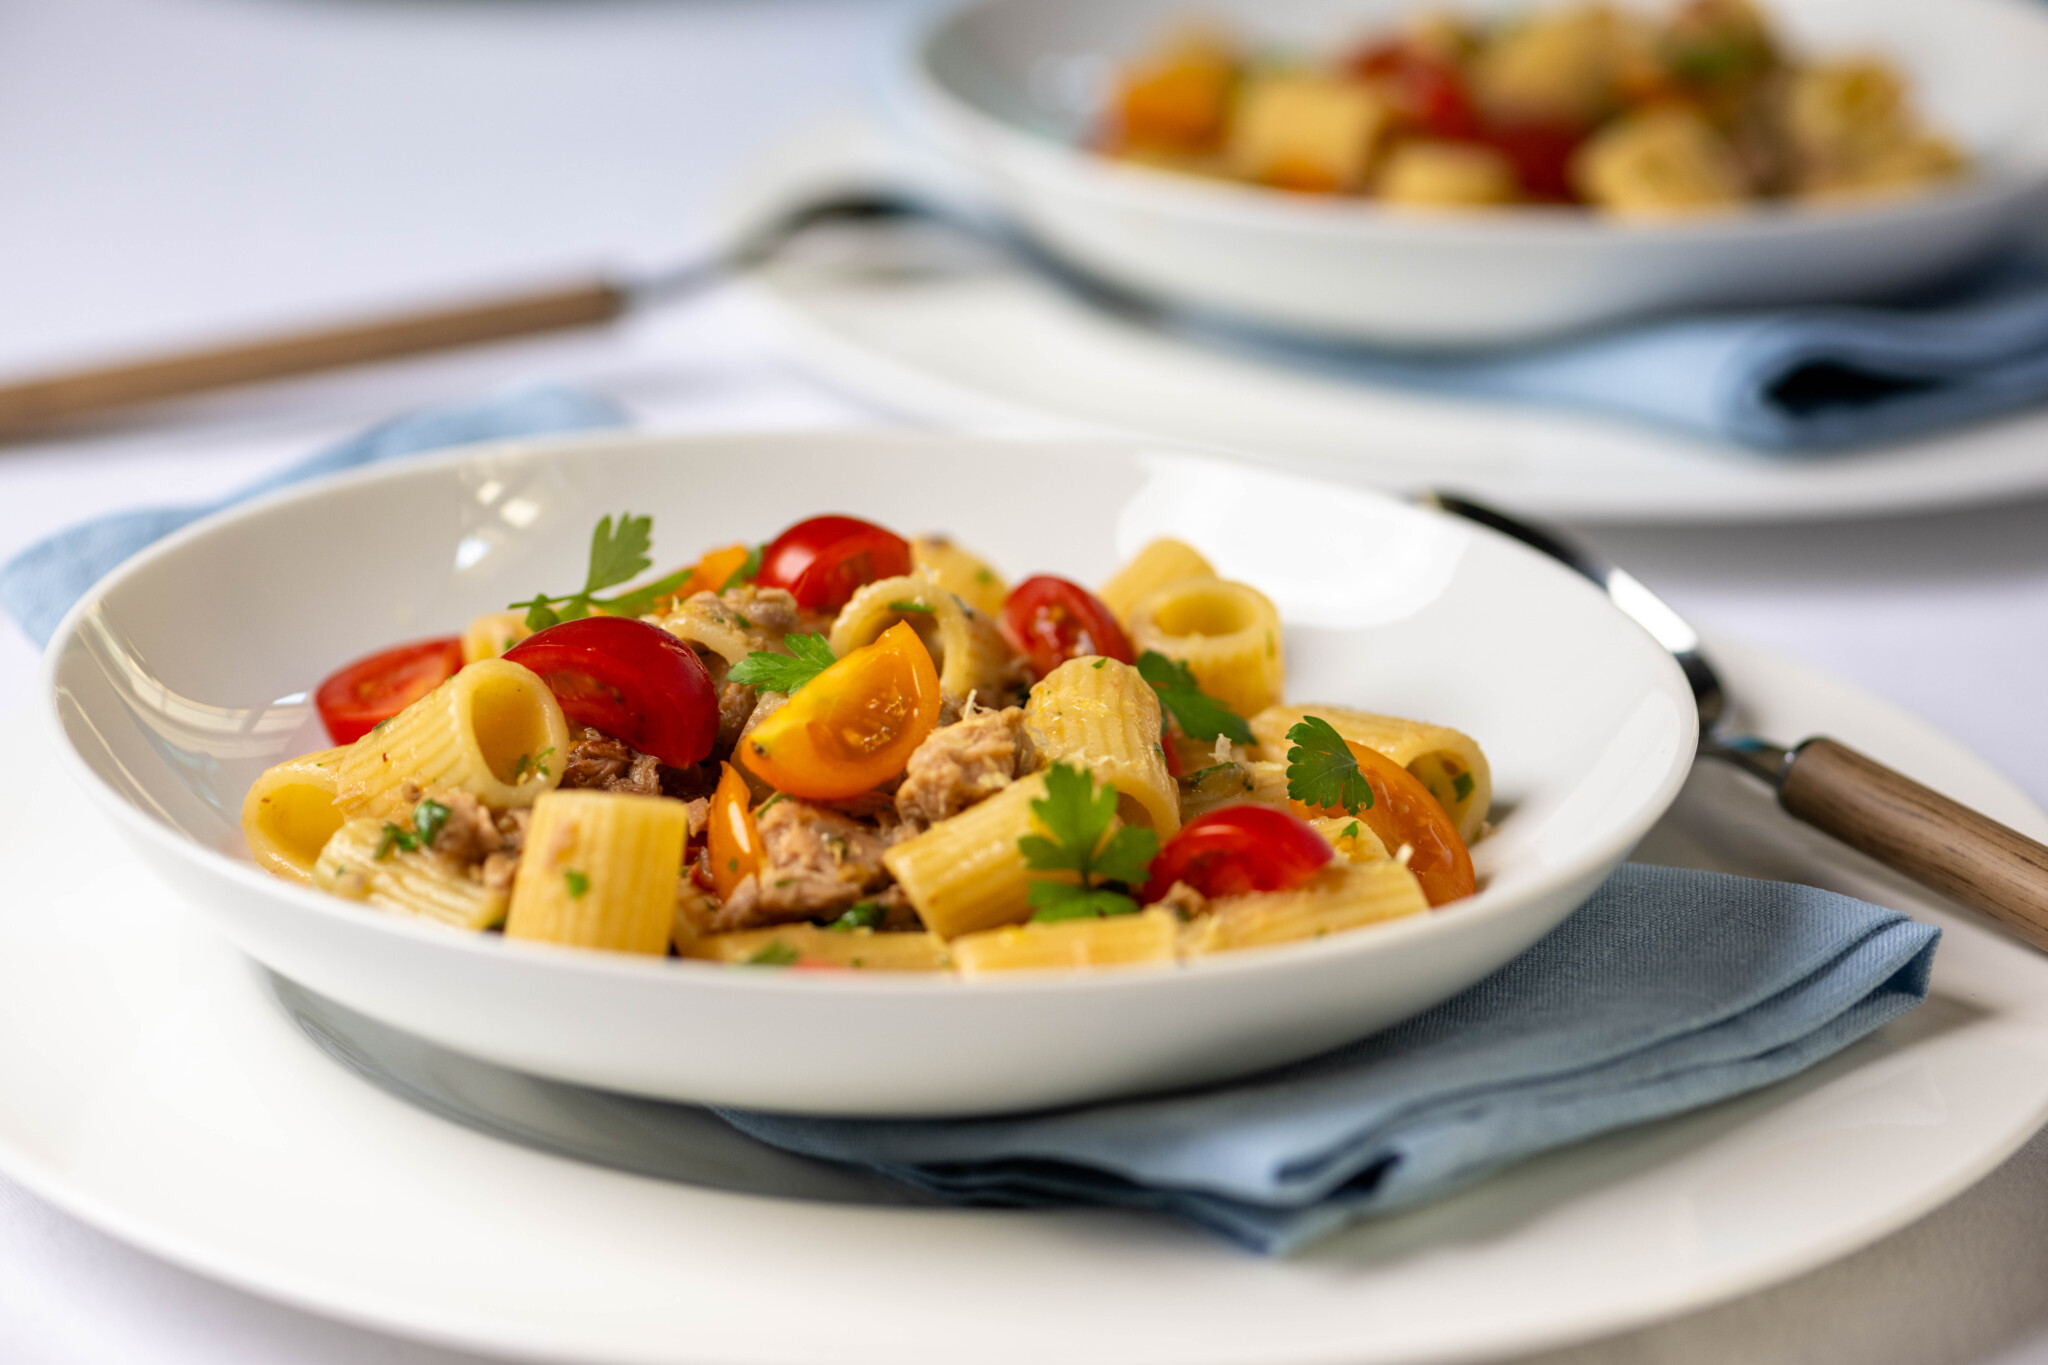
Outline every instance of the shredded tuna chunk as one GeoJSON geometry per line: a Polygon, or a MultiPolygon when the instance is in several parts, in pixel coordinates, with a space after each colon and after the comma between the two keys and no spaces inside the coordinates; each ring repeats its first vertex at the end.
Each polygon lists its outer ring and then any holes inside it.
{"type": "Polygon", "coordinates": [[[1010,706],[999,711],[970,710],[959,722],[936,729],[910,756],[904,780],[895,795],[895,810],[906,823],[919,827],[946,819],[1003,789],[1035,764],[1035,755],[1025,730],[1023,709],[1010,706]]]}
{"type": "Polygon", "coordinates": [[[580,727],[569,748],[565,761],[561,787],[571,789],[586,788],[640,795],[660,796],[662,789],[659,760],[650,755],[642,754],[623,743],[588,727],[580,727]]]}
{"type": "Polygon", "coordinates": [[[880,859],[889,842],[882,833],[845,816],[799,800],[784,798],[756,814],[762,840],[763,866],[758,876],[743,879],[716,914],[714,928],[728,930],[837,915],[888,880],[880,859]]]}
{"type": "Polygon", "coordinates": [[[728,612],[741,619],[747,629],[781,636],[797,629],[803,624],[803,615],[792,593],[782,588],[760,588],[748,584],[720,594],[716,600],[728,612]]]}
{"type": "Polygon", "coordinates": [[[759,693],[750,685],[728,682],[721,682],[717,690],[719,719],[713,754],[724,757],[733,753],[759,702],[759,693]]]}
{"type": "Polygon", "coordinates": [[[415,807],[424,796],[443,806],[448,811],[428,848],[435,854],[461,866],[471,879],[496,890],[509,887],[517,868],[523,848],[530,811],[523,808],[494,813],[469,792],[458,789],[436,789],[423,793],[415,784],[406,783],[400,797],[415,807]]]}

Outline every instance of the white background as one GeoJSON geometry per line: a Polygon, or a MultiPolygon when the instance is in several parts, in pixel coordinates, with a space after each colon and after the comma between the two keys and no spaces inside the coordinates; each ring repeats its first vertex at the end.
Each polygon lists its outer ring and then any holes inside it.
{"type": "MultiPolygon", "coordinates": [[[[692,254],[717,189],[760,147],[864,98],[890,10],[866,0],[0,0],[0,375],[68,361],[692,254]]],[[[1828,668],[1948,729],[2048,804],[2048,502],[1925,518],[1752,529],[1594,528],[1594,539],[1699,621],[1828,668]]],[[[523,379],[570,379],[612,392],[650,425],[696,429],[836,425],[885,418],[788,370],[741,312],[716,298],[609,332],[386,367],[155,411],[121,426],[0,451],[0,557],[81,517],[115,508],[204,499],[394,411],[523,379]]],[[[1974,1192],[1878,1247],[1790,1286],[1696,1318],[1548,1359],[1576,1361],[2048,1362],[2048,1140],[2039,1140],[1974,1192]]],[[[104,1238],[0,1181],[0,1362],[453,1361],[464,1357],[321,1321],[199,1280],[104,1238]]],[[[32,698],[35,650],[0,622],[0,709],[32,698]]]]}

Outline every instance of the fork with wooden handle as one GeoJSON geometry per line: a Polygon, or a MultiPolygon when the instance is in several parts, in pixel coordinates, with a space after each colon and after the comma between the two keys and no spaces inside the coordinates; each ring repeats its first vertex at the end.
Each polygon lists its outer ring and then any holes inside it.
{"type": "Polygon", "coordinates": [[[0,440],[13,439],[56,423],[137,405],[263,381],[521,337],[609,323],[633,311],[686,296],[770,258],[796,237],[820,224],[912,218],[953,219],[954,215],[923,199],[887,191],[857,191],[805,201],[744,235],[737,245],[699,261],[634,279],[595,278],[503,297],[362,320],[334,326],[40,377],[0,386],[0,440]]]}

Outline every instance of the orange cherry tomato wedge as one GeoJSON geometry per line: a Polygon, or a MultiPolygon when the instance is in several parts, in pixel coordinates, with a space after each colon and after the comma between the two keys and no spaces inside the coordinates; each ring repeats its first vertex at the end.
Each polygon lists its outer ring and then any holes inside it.
{"type": "Polygon", "coordinates": [[[350,744],[447,680],[464,666],[461,638],[447,637],[403,645],[352,662],[323,681],[315,694],[316,707],[334,744],[350,744]]]}
{"type": "MultiPolygon", "coordinates": [[[[1472,894],[1477,884],[1470,854],[1444,808],[1420,781],[1385,755],[1364,745],[1346,742],[1373,793],[1373,804],[1360,810],[1355,817],[1373,831],[1392,854],[1406,843],[1412,850],[1408,863],[1432,908],[1472,894]]],[[[1307,818],[1345,818],[1350,814],[1339,807],[1319,808],[1292,801],[1295,812],[1307,818]]]]}
{"type": "Polygon", "coordinates": [[[858,796],[903,771],[910,755],[936,727],[941,700],[937,672],[923,643],[909,626],[899,621],[872,644],[852,651],[816,676],[741,742],[738,757],[749,770],[779,790],[806,799],[835,800],[858,796]]]}
{"type": "Polygon", "coordinates": [[[707,827],[708,861],[713,888],[721,899],[727,898],[745,877],[759,874],[763,860],[761,835],[751,810],[751,794],[740,772],[729,763],[721,763],[721,775],[711,801],[707,827]]]}
{"type": "Polygon", "coordinates": [[[682,598],[706,591],[718,593],[746,563],[751,552],[745,544],[734,544],[706,552],[693,568],[691,576],[677,591],[677,597],[682,598]]]}

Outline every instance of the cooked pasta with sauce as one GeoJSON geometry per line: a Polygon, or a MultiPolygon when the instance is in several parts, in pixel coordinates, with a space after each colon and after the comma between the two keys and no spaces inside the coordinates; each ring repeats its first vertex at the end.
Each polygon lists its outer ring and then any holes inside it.
{"type": "Polygon", "coordinates": [[[726,545],[649,584],[651,517],[600,521],[584,586],[476,617],[457,636],[399,646],[341,668],[315,695],[335,746],[272,767],[248,791],[242,821],[252,856],[265,869],[383,913],[536,942],[751,967],[958,974],[1172,965],[1227,951],[1297,942],[1426,912],[1474,894],[1470,844],[1485,835],[1493,781],[1475,740],[1436,722],[1285,700],[1285,633],[1278,610],[1256,586],[1224,579],[1197,549],[1172,539],[1149,543],[1097,590],[1045,573],[1011,583],[965,545],[938,535],[911,540],[852,516],[810,517],[762,546],[726,545]]]}
{"type": "Polygon", "coordinates": [[[1632,219],[1720,211],[1761,202],[1865,199],[1925,192],[1967,174],[1967,157],[1922,116],[1896,66],[1868,52],[1809,59],[1796,53],[1751,0],[1688,0],[1663,15],[1598,2],[1546,6],[1500,20],[1468,20],[1441,8],[1420,9],[1405,25],[1322,60],[1252,51],[1220,30],[1189,25],[1124,67],[1096,140],[1098,150],[1120,160],[1300,193],[1370,197],[1399,208],[1484,209],[1527,203],[1577,204],[1632,219]]]}

